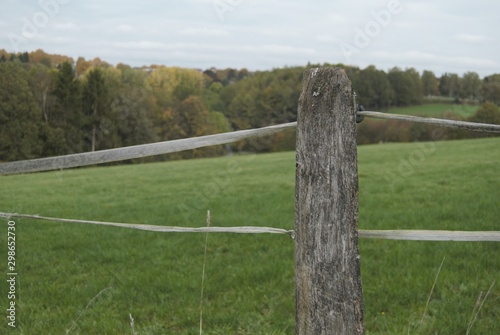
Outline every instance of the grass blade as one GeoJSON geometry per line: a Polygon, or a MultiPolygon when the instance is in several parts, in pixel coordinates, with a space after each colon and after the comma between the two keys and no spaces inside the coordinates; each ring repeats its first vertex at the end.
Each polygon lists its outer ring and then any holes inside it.
{"type": "MultiPolygon", "coordinates": [[[[207,231],[205,238],[205,244],[203,261],[202,270],[201,290],[200,301],[200,330],[199,334],[202,335],[203,333],[203,301],[204,289],[205,271],[206,257],[207,253],[208,237],[208,233],[207,231]]],[[[207,213],[207,218],[206,223],[208,228],[210,225],[210,210],[208,210],[207,213]]]]}
{"type": "Polygon", "coordinates": [[[440,265],[433,284],[425,306],[423,314],[421,320],[419,324],[418,330],[420,330],[420,329],[423,324],[426,313],[435,287],[437,281],[442,267],[445,260],[445,257],[443,257],[443,259],[440,265]]]}
{"type": "Polygon", "coordinates": [[[473,318],[471,317],[472,320],[469,321],[468,327],[466,333],[466,335],[468,335],[469,334],[473,324],[475,321],[478,315],[490,293],[495,283],[495,281],[493,281],[488,290],[482,301],[481,300],[482,294],[482,290],[480,293],[476,302],[475,306],[473,310],[473,318]],[[475,310],[475,315],[474,313],[475,310]]]}

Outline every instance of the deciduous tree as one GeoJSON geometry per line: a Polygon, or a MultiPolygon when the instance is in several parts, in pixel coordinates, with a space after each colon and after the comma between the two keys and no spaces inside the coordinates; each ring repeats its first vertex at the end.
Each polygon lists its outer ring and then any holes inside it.
{"type": "Polygon", "coordinates": [[[463,76],[461,80],[460,89],[460,94],[459,92],[460,97],[464,99],[475,100],[479,100],[480,96],[480,92],[482,87],[482,82],[479,76],[476,72],[466,72],[463,76]]]}
{"type": "Polygon", "coordinates": [[[495,74],[485,77],[484,79],[482,88],[481,92],[482,102],[488,101],[492,102],[500,106],[500,74],[495,74]]]}
{"type": "Polygon", "coordinates": [[[431,96],[438,95],[439,93],[439,82],[435,75],[432,71],[424,70],[421,78],[422,82],[423,92],[425,96],[431,96]]]}

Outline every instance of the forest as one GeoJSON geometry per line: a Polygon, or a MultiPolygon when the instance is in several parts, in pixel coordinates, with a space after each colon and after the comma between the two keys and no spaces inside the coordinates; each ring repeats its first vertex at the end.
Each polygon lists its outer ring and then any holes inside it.
{"type": "MultiPolygon", "coordinates": [[[[473,115],[464,116],[459,113],[451,113],[446,117],[471,121],[500,124],[500,74],[492,74],[483,78],[473,71],[462,74],[446,73],[438,77],[431,71],[418,72],[413,68],[402,69],[395,67],[386,72],[371,65],[363,69],[341,64],[308,64],[304,66],[278,68],[273,70],[252,72],[245,69],[193,69],[154,65],[135,68],[125,64],[111,65],[98,58],[90,60],[50,54],[40,50],[15,54],[0,49],[0,162],[12,161],[99,150],[259,127],[295,121],[303,71],[308,67],[329,66],[342,66],[351,79],[358,101],[365,109],[384,111],[395,106],[420,105],[429,102],[447,103],[451,106],[479,106],[473,115]]],[[[390,122],[374,122],[358,126],[358,143],[400,142],[434,140],[431,127],[390,122]]],[[[293,150],[295,143],[295,132],[284,132],[271,138],[242,142],[229,146],[200,149],[180,154],[153,158],[159,160],[222,155],[232,152],[264,152],[293,150]]],[[[487,135],[448,131],[438,139],[454,139],[487,135]]]]}

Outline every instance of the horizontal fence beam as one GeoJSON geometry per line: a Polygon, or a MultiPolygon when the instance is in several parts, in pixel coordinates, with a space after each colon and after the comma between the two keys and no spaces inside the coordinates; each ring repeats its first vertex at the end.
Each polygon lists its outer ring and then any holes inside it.
{"type": "Polygon", "coordinates": [[[71,219],[57,218],[26,214],[8,213],[4,213],[0,212],[0,217],[8,219],[17,218],[39,220],[67,223],[89,224],[94,225],[108,226],[140,230],[156,232],[181,233],[229,233],[252,234],[259,234],[263,233],[276,234],[285,234],[293,236],[293,230],[288,230],[277,228],[251,226],[229,227],[198,227],[194,228],[190,227],[164,226],[140,224],[122,223],[98,221],[71,219]]]}
{"type": "MultiPolygon", "coordinates": [[[[248,139],[271,135],[297,126],[297,121],[283,124],[254,129],[237,131],[191,138],[160,142],[119,148],[44,158],[3,163],[0,163],[0,175],[16,174],[47,171],[93,165],[146,157],[178,152],[216,145],[226,144],[248,139]]],[[[421,117],[406,115],[392,114],[370,111],[358,111],[357,115],[383,119],[391,119],[428,124],[479,132],[485,132],[500,133],[500,125],[421,117]]]]}
{"type": "MultiPolygon", "coordinates": [[[[194,228],[188,227],[166,226],[139,224],[121,223],[97,221],[59,218],[48,217],[37,215],[0,212],[0,217],[9,220],[14,218],[40,220],[55,222],[86,224],[99,225],[156,232],[181,233],[225,233],[258,234],[264,233],[275,234],[285,234],[294,237],[294,231],[279,228],[251,226],[229,227],[204,227],[194,228]]],[[[432,230],[358,230],[359,237],[369,239],[409,240],[422,241],[468,241],[472,242],[487,241],[500,242],[500,231],[454,231],[432,230]]]]}
{"type": "Polygon", "coordinates": [[[83,153],[29,160],[11,162],[0,164],[0,174],[4,175],[46,171],[92,165],[126,160],[146,157],[189,150],[216,145],[226,144],[252,138],[271,135],[282,131],[296,127],[296,122],[282,124],[254,129],[237,131],[191,138],[140,145],[83,153]]]}
{"type": "Polygon", "coordinates": [[[359,234],[360,238],[375,239],[404,240],[427,241],[461,241],[463,242],[468,241],[472,242],[483,241],[487,241],[500,242],[500,231],[455,231],[433,230],[359,230],[359,234]]]}
{"type": "Polygon", "coordinates": [[[452,128],[468,130],[468,131],[485,132],[500,133],[500,125],[471,122],[432,118],[422,117],[407,115],[394,114],[377,112],[373,111],[358,111],[357,114],[363,116],[376,118],[383,119],[389,119],[428,124],[452,128]]]}

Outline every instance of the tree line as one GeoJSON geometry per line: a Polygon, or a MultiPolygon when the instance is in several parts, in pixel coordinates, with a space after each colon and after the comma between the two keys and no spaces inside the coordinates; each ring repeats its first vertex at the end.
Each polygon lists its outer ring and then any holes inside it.
{"type": "MultiPolygon", "coordinates": [[[[251,72],[245,69],[214,69],[202,70],[152,65],[148,67],[133,68],[125,64],[111,65],[99,59],[87,60],[81,57],[75,61],[68,56],[47,54],[42,50],[13,54],[0,49],[0,161],[11,161],[90,151],[205,135],[295,121],[303,71],[307,67],[328,66],[328,64],[281,68],[268,71],[251,72]]],[[[367,108],[381,110],[391,107],[420,104],[426,99],[440,99],[446,102],[484,104],[473,117],[481,122],[500,123],[498,105],[500,101],[500,73],[482,79],[475,73],[434,75],[430,70],[421,74],[414,69],[393,68],[386,72],[371,66],[364,69],[336,64],[344,68],[351,79],[359,102],[367,108]]],[[[292,130],[269,138],[237,143],[231,146],[207,148],[169,156],[169,158],[198,157],[225,154],[228,150],[264,152],[293,149],[296,141],[292,130]]],[[[387,129],[382,129],[378,126],[359,126],[358,135],[360,143],[372,143],[382,141],[407,141],[432,139],[428,130],[400,125],[400,136],[386,136],[387,129]]],[[[451,132],[448,138],[460,138],[468,135],[451,132]]]]}

